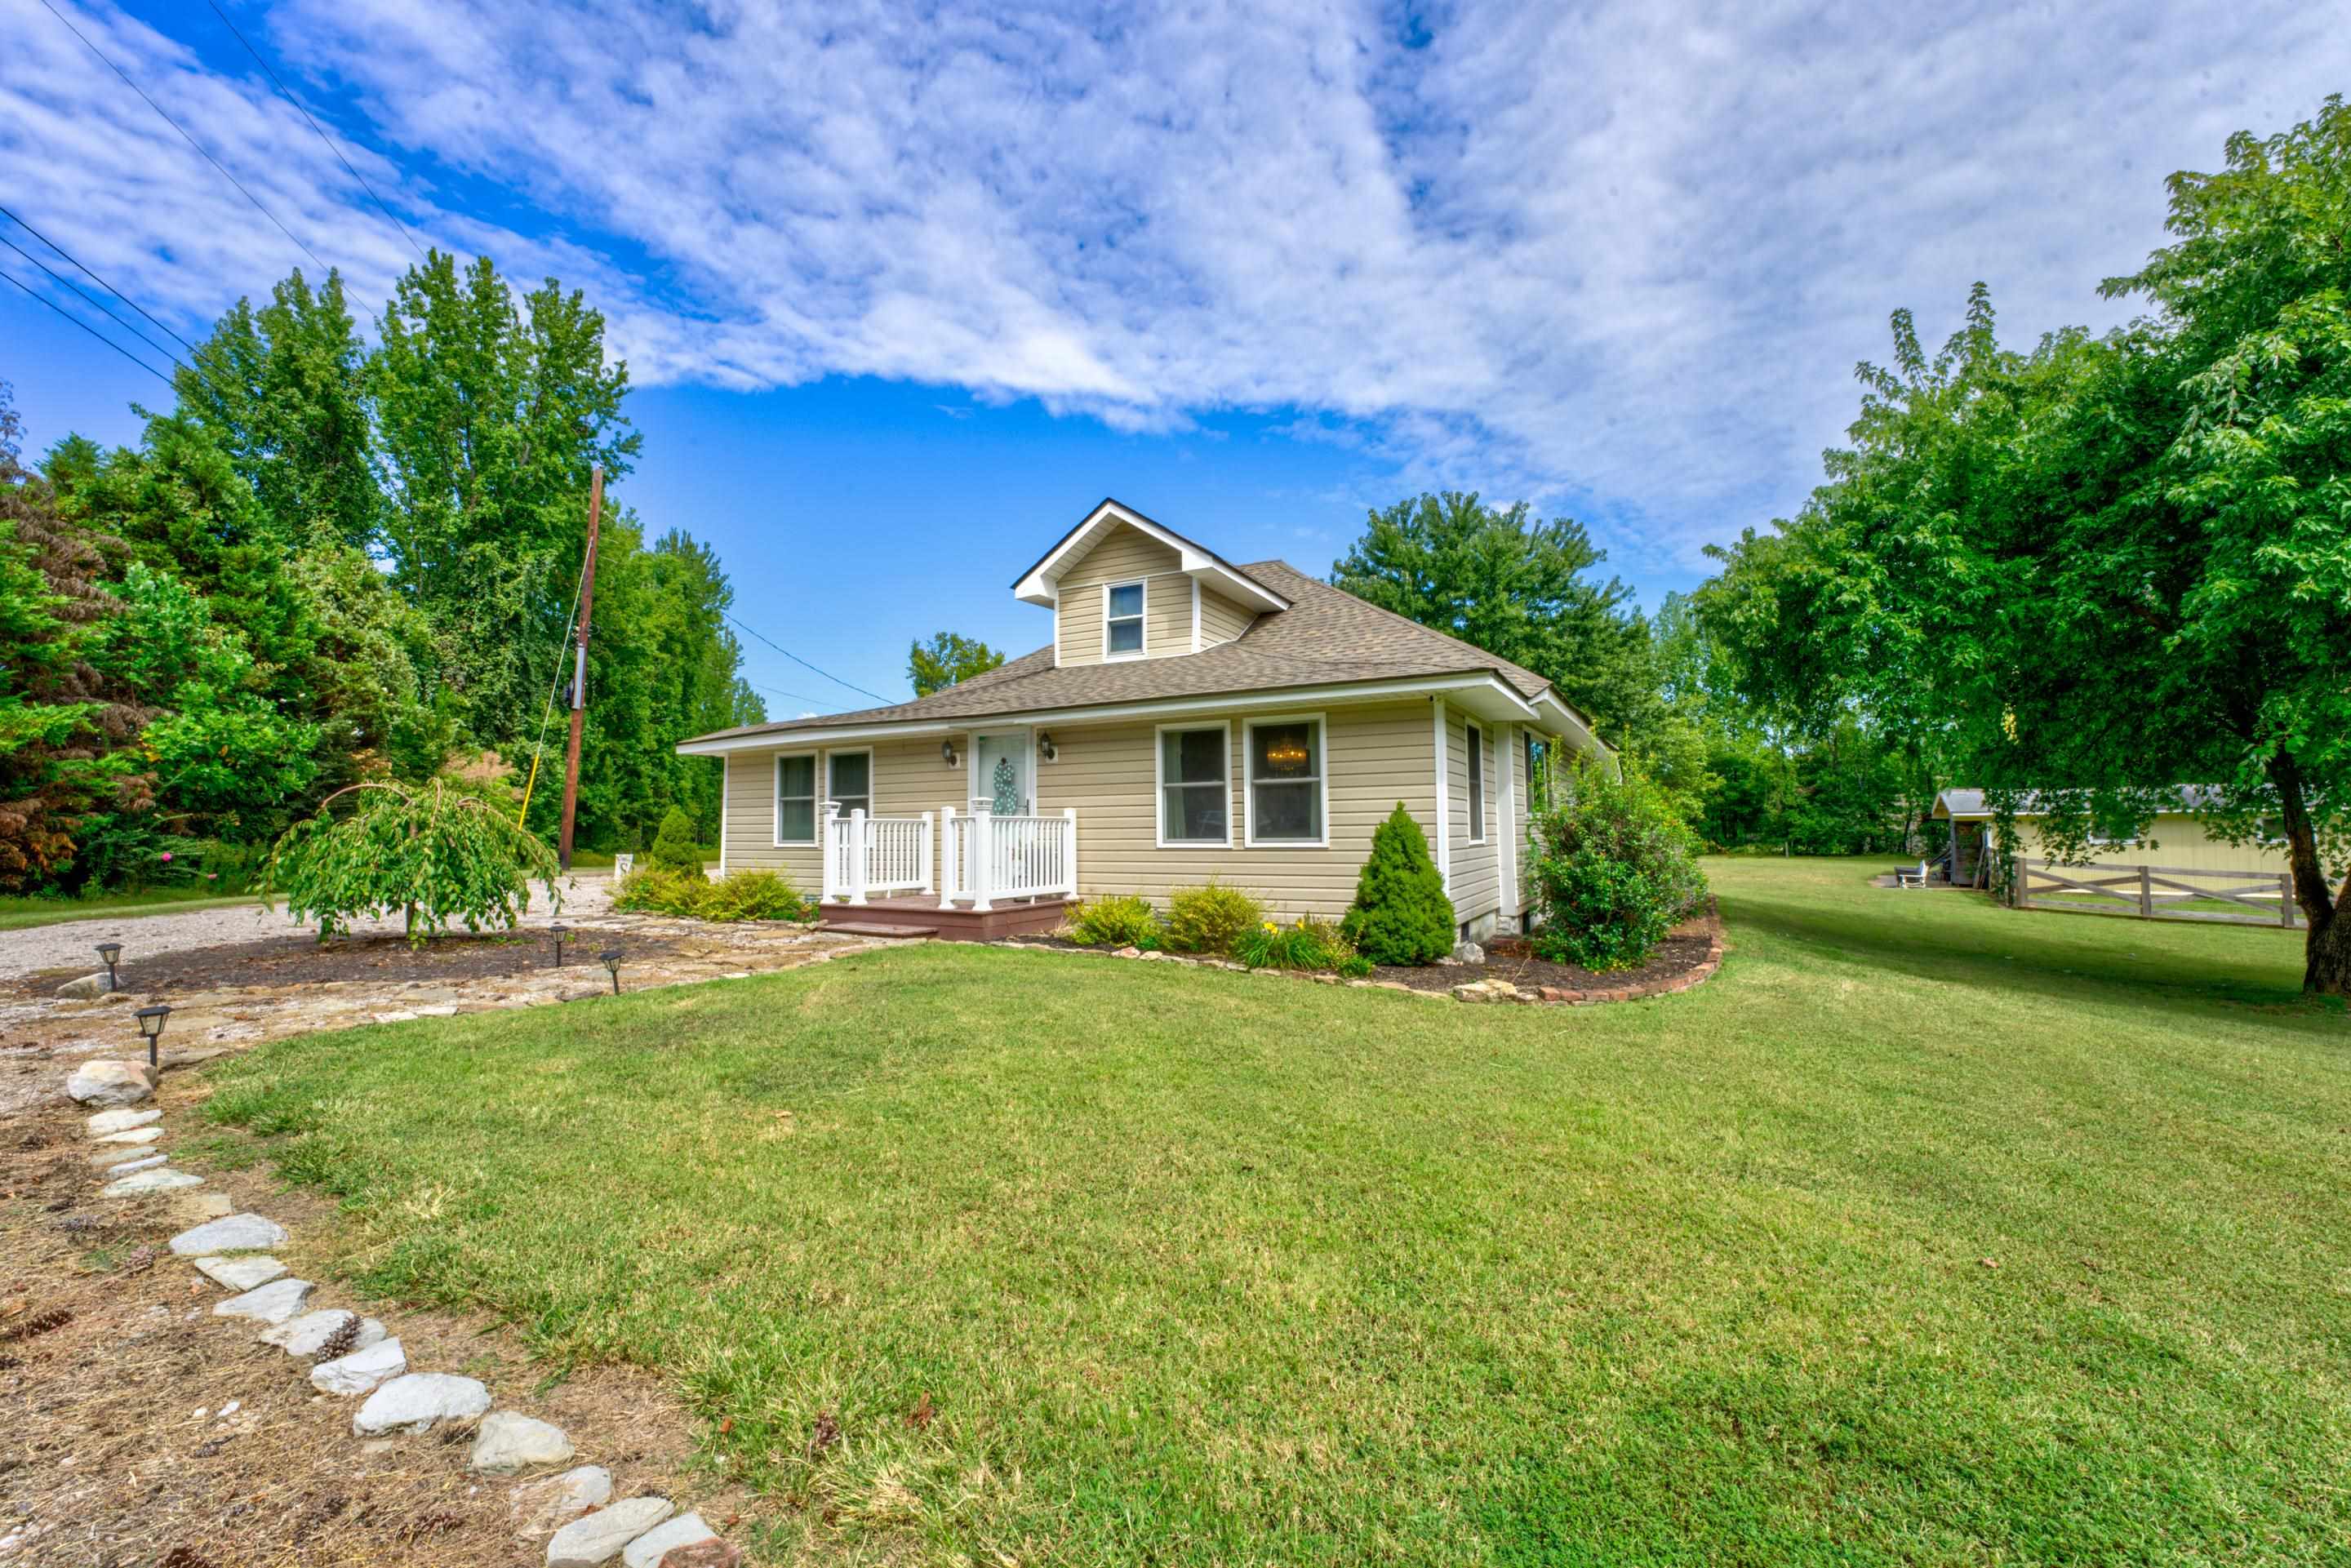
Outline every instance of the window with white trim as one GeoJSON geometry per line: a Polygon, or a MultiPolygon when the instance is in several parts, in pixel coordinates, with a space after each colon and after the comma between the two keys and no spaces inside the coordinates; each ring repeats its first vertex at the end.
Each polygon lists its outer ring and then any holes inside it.
{"type": "Polygon", "coordinates": [[[1163,847],[1184,844],[1229,845],[1228,810],[1228,726],[1221,724],[1210,727],[1162,728],[1158,733],[1160,810],[1159,844],[1163,847]]]}
{"type": "Polygon", "coordinates": [[[1139,655],[1144,652],[1144,617],[1145,586],[1142,581],[1109,585],[1105,591],[1104,656],[1139,655]]]}
{"type": "Polygon", "coordinates": [[[861,750],[851,752],[834,752],[828,755],[828,798],[837,814],[844,818],[860,810],[872,815],[872,753],[861,750]]]}
{"type": "Polygon", "coordinates": [[[778,845],[815,843],[817,818],[816,757],[805,754],[795,756],[778,756],[776,760],[776,785],[775,841],[778,845]]]}
{"type": "Polygon", "coordinates": [[[1485,754],[1482,732],[1478,726],[1465,726],[1465,746],[1468,773],[1468,841],[1474,843],[1484,842],[1487,836],[1485,803],[1485,754]]]}
{"type": "Polygon", "coordinates": [[[1323,724],[1319,718],[1251,720],[1247,725],[1246,760],[1249,844],[1321,844],[1324,839],[1326,808],[1323,724]]]}

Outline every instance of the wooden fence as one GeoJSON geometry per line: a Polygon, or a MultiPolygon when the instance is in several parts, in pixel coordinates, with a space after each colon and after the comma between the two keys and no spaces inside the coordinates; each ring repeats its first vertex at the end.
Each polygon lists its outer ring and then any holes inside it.
{"type": "Polygon", "coordinates": [[[2014,906],[2150,918],[2294,927],[2299,920],[2291,872],[2225,871],[2136,864],[2060,866],[2048,861],[2017,858],[2010,901],[2014,906]],[[2199,902],[2230,904],[2249,912],[2189,909],[2179,905],[2199,902]]]}

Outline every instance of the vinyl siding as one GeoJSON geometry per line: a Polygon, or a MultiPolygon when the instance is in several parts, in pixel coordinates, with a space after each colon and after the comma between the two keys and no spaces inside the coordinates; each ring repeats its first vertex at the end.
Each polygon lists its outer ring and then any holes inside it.
{"type": "Polygon", "coordinates": [[[1062,572],[1057,582],[1060,661],[1064,666],[1102,663],[1103,594],[1107,584],[1146,580],[1145,657],[1165,656],[1192,652],[1190,580],[1180,573],[1178,553],[1132,528],[1121,526],[1062,572]]]}
{"type": "Polygon", "coordinates": [[[1458,922],[1475,922],[1494,915],[1499,909],[1499,870],[1495,824],[1493,741],[1490,727],[1480,725],[1485,752],[1483,823],[1473,825],[1468,785],[1470,762],[1467,749],[1467,730],[1471,721],[1460,712],[1448,709],[1447,719],[1449,826],[1448,845],[1452,865],[1451,896],[1458,922]],[[1472,841],[1473,827],[1482,841],[1472,841]]]}
{"type": "Polygon", "coordinates": [[[1232,847],[1156,847],[1155,723],[1054,729],[1061,758],[1039,768],[1040,810],[1078,810],[1079,879],[1082,894],[1136,893],[1163,904],[1173,889],[1217,877],[1256,894],[1280,916],[1338,916],[1350,901],[1374,829],[1401,800],[1426,831],[1434,811],[1431,726],[1425,702],[1323,709],[1328,848],[1245,848],[1241,719],[1227,719],[1232,847]]]}
{"type": "MultiPolygon", "coordinates": [[[[814,845],[777,846],[774,842],[776,758],[780,755],[810,755],[809,747],[726,756],[726,845],[722,871],[749,868],[773,870],[786,876],[800,893],[812,897],[820,894],[822,883],[819,849],[814,845]]],[[[875,815],[914,816],[951,807],[963,811],[969,782],[967,737],[958,734],[951,737],[959,757],[953,769],[942,763],[939,737],[871,743],[875,815]]],[[[831,750],[867,750],[863,745],[816,750],[820,794],[827,775],[826,758],[831,750]]]]}
{"type": "Polygon", "coordinates": [[[1237,640],[1255,620],[1255,612],[1203,585],[1200,593],[1201,644],[1204,649],[1237,640]]]}

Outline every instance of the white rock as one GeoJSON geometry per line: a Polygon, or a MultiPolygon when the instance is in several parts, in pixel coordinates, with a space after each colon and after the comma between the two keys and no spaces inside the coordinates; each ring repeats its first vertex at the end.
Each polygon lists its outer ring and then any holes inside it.
{"type": "Polygon", "coordinates": [[[162,1166],[168,1162],[169,1155],[161,1152],[144,1152],[130,1153],[126,1151],[128,1156],[106,1167],[106,1175],[120,1177],[141,1170],[162,1166]]]}
{"type": "Polygon", "coordinates": [[[610,1560],[631,1542],[668,1518],[675,1506],[666,1498],[649,1496],[630,1499],[586,1515],[558,1531],[548,1543],[547,1568],[595,1568],[610,1560]]]}
{"type": "Polygon", "coordinates": [[[310,1383],[323,1393],[349,1397],[366,1393],[406,1372],[404,1353],[398,1338],[392,1338],[311,1368],[310,1383]]]}
{"type": "Polygon", "coordinates": [[[622,1551],[623,1568],[657,1568],[664,1555],[673,1549],[716,1538],[716,1534],[696,1512],[689,1512],[659,1526],[636,1538],[622,1551]]]}
{"type": "Polygon", "coordinates": [[[220,1257],[203,1257],[195,1260],[194,1267],[208,1278],[225,1288],[238,1291],[247,1291],[285,1276],[288,1271],[284,1264],[274,1257],[259,1256],[233,1258],[220,1257]]]}
{"type": "Polygon", "coordinates": [[[288,1238],[283,1228],[267,1218],[249,1213],[237,1213],[212,1220],[173,1236],[168,1244],[173,1255],[194,1256],[214,1253],[267,1249],[282,1244],[288,1238]]]}
{"type": "MultiPolygon", "coordinates": [[[[305,1359],[316,1356],[355,1314],[342,1309],[329,1309],[307,1312],[285,1322],[258,1336],[261,1342],[284,1349],[288,1355],[305,1359]]],[[[368,1348],[382,1342],[387,1335],[383,1325],[375,1319],[360,1319],[351,1351],[368,1348]]]]}
{"type": "Polygon", "coordinates": [[[127,1197],[202,1186],[204,1178],[191,1173],[165,1168],[145,1169],[116,1180],[100,1189],[100,1196],[108,1197],[127,1197]]]}
{"type": "Polygon", "coordinates": [[[88,999],[108,995],[115,989],[111,977],[104,970],[65,982],[57,988],[55,994],[61,998],[88,999]]]}
{"type": "Polygon", "coordinates": [[[162,1136],[162,1127],[150,1125],[105,1134],[92,1141],[102,1146],[141,1145],[152,1145],[162,1136]]]}
{"type": "Polygon", "coordinates": [[[548,1534],[611,1500],[612,1486],[610,1471],[591,1464],[517,1486],[510,1496],[518,1531],[527,1538],[548,1534]]]}
{"type": "Polygon", "coordinates": [[[483,1420],[468,1464],[477,1474],[513,1475],[530,1469],[566,1463],[574,1456],[574,1447],[561,1428],[515,1411],[495,1411],[483,1420]]]}
{"type": "Polygon", "coordinates": [[[88,1061],[76,1069],[68,1081],[67,1092],[78,1103],[105,1106],[125,1106],[152,1097],[153,1083],[150,1070],[144,1063],[110,1060],[88,1061]]]}
{"type": "Polygon", "coordinates": [[[158,1108],[121,1109],[101,1112],[90,1117],[88,1123],[88,1132],[93,1138],[152,1125],[161,1120],[162,1113],[158,1108]]]}
{"type": "Polygon", "coordinates": [[[298,1314],[314,1286],[308,1281],[297,1279],[279,1279],[257,1288],[219,1301],[214,1308],[214,1315],[246,1318],[273,1324],[282,1323],[298,1314]]]}
{"type": "Polygon", "coordinates": [[[354,1435],[367,1437],[397,1431],[420,1433],[443,1421],[469,1419],[487,1412],[491,1402],[486,1385],[475,1379],[445,1374],[425,1373],[405,1375],[378,1386],[353,1418],[354,1435]]]}

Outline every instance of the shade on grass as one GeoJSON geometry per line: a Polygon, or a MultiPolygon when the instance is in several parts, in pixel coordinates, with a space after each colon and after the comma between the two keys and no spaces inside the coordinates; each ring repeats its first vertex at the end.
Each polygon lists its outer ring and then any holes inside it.
{"type": "Polygon", "coordinates": [[[1973,897],[1867,888],[1875,862],[1714,862],[1734,951],[1713,983],[1657,1003],[1583,1009],[1481,1008],[1112,959],[936,946],[878,954],[759,980],[279,1041],[214,1070],[213,1114],[268,1137],[286,1171],[348,1197],[347,1267],[366,1289],[510,1315],[552,1359],[618,1356],[664,1369],[705,1415],[710,1453],[806,1508],[789,1527],[815,1548],[1039,1563],[2311,1562],[2351,1552],[2350,1030],[2341,1010],[2299,1001],[2299,944],[2276,933],[2002,911],[1973,897]],[[820,1411],[837,1415],[845,1441],[810,1458],[807,1437],[820,1411]]]}

